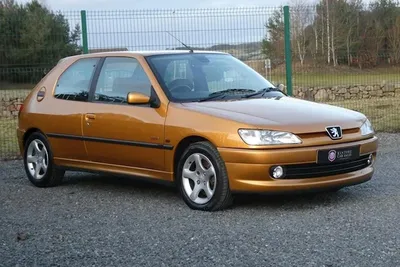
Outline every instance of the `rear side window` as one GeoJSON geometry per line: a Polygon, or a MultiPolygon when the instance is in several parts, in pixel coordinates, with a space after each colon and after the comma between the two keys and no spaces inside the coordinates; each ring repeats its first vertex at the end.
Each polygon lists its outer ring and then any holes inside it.
{"type": "Polygon", "coordinates": [[[87,101],[89,93],[91,81],[97,64],[99,60],[98,58],[87,58],[85,59],[81,59],[72,64],[60,77],[57,83],[54,96],[59,99],[69,100],[76,101],[87,101]]]}

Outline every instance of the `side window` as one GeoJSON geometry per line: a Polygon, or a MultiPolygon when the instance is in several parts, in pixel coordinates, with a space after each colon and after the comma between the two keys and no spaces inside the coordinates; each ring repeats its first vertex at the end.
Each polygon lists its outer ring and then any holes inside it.
{"type": "Polygon", "coordinates": [[[105,102],[126,103],[128,93],[133,92],[137,92],[149,96],[151,95],[151,83],[140,63],[135,58],[121,57],[108,57],[105,61],[100,74],[97,84],[94,97],[95,101],[105,102]]]}
{"type": "Polygon", "coordinates": [[[81,59],[72,64],[59,78],[56,86],[54,96],[59,99],[69,100],[76,101],[87,101],[89,93],[91,80],[97,64],[99,60],[98,58],[84,58],[86,59],[81,59]]]}

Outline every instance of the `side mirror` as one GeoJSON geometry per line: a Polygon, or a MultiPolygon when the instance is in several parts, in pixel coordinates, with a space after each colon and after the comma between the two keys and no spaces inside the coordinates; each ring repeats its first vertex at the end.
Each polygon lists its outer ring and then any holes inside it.
{"type": "Polygon", "coordinates": [[[127,98],[127,103],[130,104],[148,104],[150,101],[150,97],[140,93],[134,92],[129,92],[127,98]]]}
{"type": "Polygon", "coordinates": [[[284,92],[285,90],[285,85],[283,84],[278,84],[277,87],[278,89],[284,92]]]}

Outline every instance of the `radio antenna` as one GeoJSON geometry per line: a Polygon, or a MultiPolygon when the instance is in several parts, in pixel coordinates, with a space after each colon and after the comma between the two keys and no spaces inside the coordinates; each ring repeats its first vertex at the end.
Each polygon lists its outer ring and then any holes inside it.
{"type": "Polygon", "coordinates": [[[179,42],[186,48],[191,52],[189,53],[193,53],[194,52],[193,49],[188,46],[181,41],[176,37],[169,32],[167,30],[166,32],[179,42]]]}

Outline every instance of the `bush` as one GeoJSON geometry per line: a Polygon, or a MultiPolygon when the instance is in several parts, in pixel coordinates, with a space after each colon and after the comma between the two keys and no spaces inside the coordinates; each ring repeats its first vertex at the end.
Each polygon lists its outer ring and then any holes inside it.
{"type": "Polygon", "coordinates": [[[60,14],[55,14],[42,5],[36,0],[26,4],[18,4],[13,0],[0,0],[0,81],[5,81],[13,83],[35,83],[39,81],[47,70],[52,68],[61,58],[81,53],[81,48],[78,44],[80,37],[80,28],[78,23],[71,32],[68,21],[60,14]]]}

